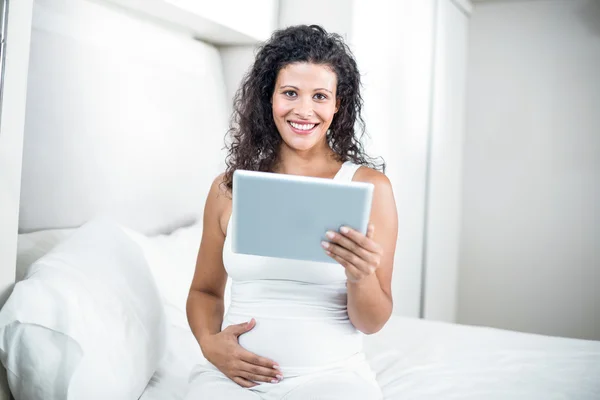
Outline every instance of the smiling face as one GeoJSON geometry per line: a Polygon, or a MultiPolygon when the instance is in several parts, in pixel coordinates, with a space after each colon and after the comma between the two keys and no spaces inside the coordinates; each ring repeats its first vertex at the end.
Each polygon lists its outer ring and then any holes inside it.
{"type": "Polygon", "coordinates": [[[285,145],[294,150],[304,152],[309,150],[327,146],[326,134],[337,110],[338,103],[336,97],[337,76],[328,66],[309,63],[292,63],[281,69],[277,78],[272,98],[272,108],[274,121],[285,145]]]}

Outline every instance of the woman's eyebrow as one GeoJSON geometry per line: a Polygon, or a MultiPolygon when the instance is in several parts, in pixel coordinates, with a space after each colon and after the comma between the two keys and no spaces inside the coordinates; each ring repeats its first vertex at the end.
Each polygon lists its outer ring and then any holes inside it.
{"type": "MultiPolygon", "coordinates": [[[[299,91],[301,90],[297,87],[292,85],[284,85],[280,86],[280,89],[289,88],[291,88],[295,90],[299,91]]],[[[333,94],[331,90],[324,88],[318,88],[314,89],[315,93],[317,91],[326,91],[330,93],[331,94],[333,94]]]]}

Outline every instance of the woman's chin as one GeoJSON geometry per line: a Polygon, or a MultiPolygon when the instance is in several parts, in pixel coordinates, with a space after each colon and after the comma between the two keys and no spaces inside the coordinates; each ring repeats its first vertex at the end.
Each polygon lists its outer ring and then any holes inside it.
{"type": "Polygon", "coordinates": [[[312,134],[307,136],[302,136],[296,135],[293,137],[284,138],[286,143],[291,149],[295,151],[302,152],[308,151],[320,146],[319,145],[321,141],[320,138],[312,134]]]}

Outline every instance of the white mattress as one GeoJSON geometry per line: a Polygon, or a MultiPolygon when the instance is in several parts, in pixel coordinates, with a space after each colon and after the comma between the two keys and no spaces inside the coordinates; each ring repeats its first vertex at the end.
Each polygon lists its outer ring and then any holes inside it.
{"type": "MultiPolygon", "coordinates": [[[[600,342],[551,337],[486,328],[465,326],[400,317],[393,317],[381,332],[365,339],[366,352],[387,400],[421,399],[509,399],[513,400],[558,399],[600,399],[600,342]]],[[[189,372],[194,363],[201,357],[191,334],[177,327],[170,342],[169,355],[149,385],[141,400],[174,400],[183,398],[189,372]]]]}

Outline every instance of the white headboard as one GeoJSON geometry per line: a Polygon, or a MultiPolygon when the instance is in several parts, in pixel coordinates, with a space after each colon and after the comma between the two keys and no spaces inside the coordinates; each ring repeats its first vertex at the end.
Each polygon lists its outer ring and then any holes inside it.
{"type": "Polygon", "coordinates": [[[101,4],[77,0],[37,0],[34,10],[30,62],[20,210],[20,232],[78,226],[96,214],[109,214],[130,227],[148,233],[170,230],[200,216],[211,180],[224,168],[223,140],[228,122],[226,93],[219,53],[215,47],[101,4]]]}

